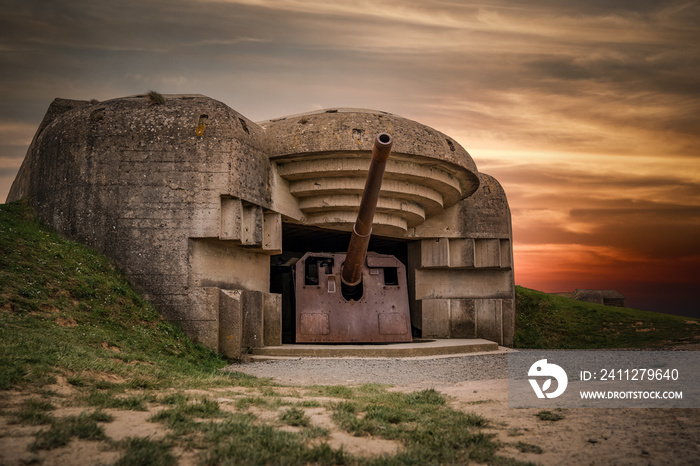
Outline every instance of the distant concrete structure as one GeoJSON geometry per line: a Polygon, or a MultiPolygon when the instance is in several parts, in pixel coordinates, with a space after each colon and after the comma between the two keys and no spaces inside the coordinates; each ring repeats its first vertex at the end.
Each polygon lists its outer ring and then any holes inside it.
{"type": "Polygon", "coordinates": [[[626,307],[626,299],[624,295],[614,290],[601,290],[577,289],[573,292],[564,292],[552,293],[557,295],[571,298],[576,300],[617,307],[626,307]]]}
{"type": "Polygon", "coordinates": [[[344,251],[355,219],[375,134],[390,132],[394,141],[393,155],[388,161],[377,208],[370,251],[396,256],[406,266],[411,322],[415,336],[425,338],[482,338],[506,345],[512,345],[515,316],[511,218],[505,192],[494,178],[479,172],[470,155],[453,139],[425,125],[383,112],[357,109],[331,109],[255,123],[218,101],[199,95],[170,95],[161,104],[147,96],[133,96],[102,102],[56,99],[48,109],[10,191],[8,202],[28,197],[38,216],[61,233],[107,254],[123,269],[130,280],[169,320],[178,322],[191,337],[233,358],[252,348],[279,345],[294,333],[292,265],[308,251],[344,251]]]}

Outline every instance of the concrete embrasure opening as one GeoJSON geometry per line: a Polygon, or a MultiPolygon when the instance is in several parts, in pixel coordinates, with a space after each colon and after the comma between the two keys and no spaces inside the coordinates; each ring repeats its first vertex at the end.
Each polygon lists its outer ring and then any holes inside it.
{"type": "MultiPolygon", "coordinates": [[[[296,305],[294,293],[294,266],[299,259],[309,252],[314,253],[346,253],[351,234],[347,232],[309,227],[288,223],[282,223],[282,233],[283,253],[270,257],[270,292],[282,294],[282,337],[283,343],[295,343],[295,333],[296,305]]],[[[408,246],[409,242],[385,237],[371,236],[368,250],[376,253],[393,255],[408,268],[408,246]]],[[[328,266],[324,261],[308,262],[306,277],[296,277],[297,280],[313,280],[318,267],[328,266]]],[[[386,280],[396,280],[390,269],[386,276],[386,280]]]]}

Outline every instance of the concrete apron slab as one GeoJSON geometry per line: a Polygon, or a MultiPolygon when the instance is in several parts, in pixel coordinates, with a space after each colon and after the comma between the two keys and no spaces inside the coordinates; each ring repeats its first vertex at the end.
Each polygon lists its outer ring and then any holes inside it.
{"type": "Polygon", "coordinates": [[[381,344],[284,344],[280,346],[271,346],[250,349],[249,361],[261,361],[277,359],[320,358],[429,358],[507,352],[508,348],[500,347],[497,343],[482,339],[439,339],[435,340],[420,340],[409,343],[381,344]]]}

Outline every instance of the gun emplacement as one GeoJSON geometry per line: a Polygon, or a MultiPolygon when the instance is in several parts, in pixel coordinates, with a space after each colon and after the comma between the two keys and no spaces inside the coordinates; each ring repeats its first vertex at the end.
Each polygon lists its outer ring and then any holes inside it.
{"type": "Polygon", "coordinates": [[[372,151],[372,156],[357,217],[346,253],[307,252],[295,265],[296,341],[309,343],[370,342],[406,342],[412,340],[406,271],[405,266],[394,256],[368,251],[373,222],[387,160],[392,148],[392,137],[386,133],[380,133],[375,139],[372,151]]]}

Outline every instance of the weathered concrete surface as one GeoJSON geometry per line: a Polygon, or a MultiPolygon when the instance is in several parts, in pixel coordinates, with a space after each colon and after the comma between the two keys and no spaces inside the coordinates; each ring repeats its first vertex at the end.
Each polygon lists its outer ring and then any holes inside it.
{"type": "Polygon", "coordinates": [[[383,112],[354,109],[333,109],[288,117],[260,123],[268,136],[268,152],[276,167],[275,174],[282,178],[277,183],[285,193],[272,197],[281,199],[274,207],[284,215],[304,224],[350,231],[354,223],[369,163],[367,155],[371,149],[375,135],[388,130],[394,137],[392,154],[387,163],[373,227],[374,235],[403,236],[407,231],[471,195],[479,185],[478,172],[472,159],[466,151],[449,137],[425,125],[383,112]],[[299,201],[288,200],[287,193],[299,201]]]}
{"type": "Polygon", "coordinates": [[[234,358],[251,348],[281,344],[284,298],[271,293],[270,256],[284,252],[285,225],[311,226],[329,231],[347,231],[354,221],[375,134],[389,131],[395,142],[377,207],[375,234],[407,244],[407,274],[413,326],[426,336],[437,338],[487,338],[505,345],[513,343],[514,296],[510,215],[505,194],[496,180],[478,171],[470,155],[451,138],[425,125],[383,112],[352,109],[330,109],[256,124],[218,101],[199,95],[165,96],[165,104],[156,104],[147,96],[133,96],[102,102],[54,100],[33,140],[8,197],[8,201],[29,197],[38,216],[63,234],[98,249],[114,259],[137,288],[171,320],[179,322],[190,336],[234,358]]]}
{"type": "Polygon", "coordinates": [[[251,353],[256,360],[263,360],[267,358],[300,357],[340,358],[347,357],[376,358],[399,357],[426,357],[488,352],[494,352],[499,350],[498,345],[492,341],[481,339],[447,339],[424,342],[400,343],[388,345],[375,344],[351,345],[318,345],[304,344],[284,345],[276,347],[255,348],[251,353]]]}

